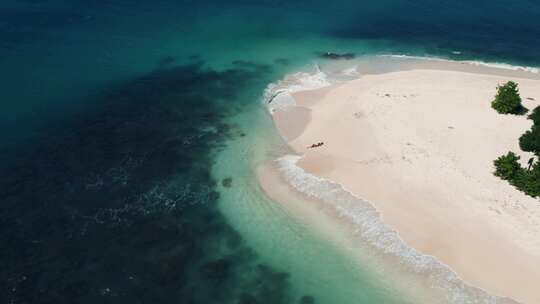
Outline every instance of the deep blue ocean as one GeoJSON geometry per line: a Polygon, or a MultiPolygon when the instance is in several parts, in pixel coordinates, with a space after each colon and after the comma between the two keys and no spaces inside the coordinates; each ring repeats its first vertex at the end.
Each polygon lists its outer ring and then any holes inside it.
{"type": "Polygon", "coordinates": [[[0,303],[320,303],[308,294],[300,298],[290,297],[290,274],[284,269],[266,264],[217,208],[220,194],[216,187],[235,187],[234,179],[216,180],[210,174],[215,155],[231,140],[251,132],[228,123],[226,118],[239,113],[249,104],[256,103],[268,83],[301,66],[320,59],[322,52],[353,53],[357,56],[379,54],[403,54],[540,66],[540,2],[529,0],[466,1],[462,0],[292,1],[271,0],[249,1],[97,0],[1,0],[0,5],[0,281],[0,303]],[[228,255],[216,253],[226,246],[228,255]]]}

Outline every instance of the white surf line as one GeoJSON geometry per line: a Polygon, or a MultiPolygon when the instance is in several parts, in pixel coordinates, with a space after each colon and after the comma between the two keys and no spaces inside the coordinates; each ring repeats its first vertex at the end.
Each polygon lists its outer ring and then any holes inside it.
{"type": "Polygon", "coordinates": [[[462,60],[448,59],[439,57],[431,56],[417,56],[401,54],[381,54],[375,56],[380,57],[384,57],[399,58],[408,59],[425,60],[447,62],[464,63],[477,66],[483,66],[488,67],[508,70],[530,72],[530,73],[539,74],[540,72],[540,68],[538,67],[525,66],[513,65],[507,63],[497,62],[486,62],[479,60],[462,60]]]}
{"type": "Polygon", "coordinates": [[[519,303],[513,299],[493,295],[482,289],[468,284],[449,266],[431,255],[424,254],[406,244],[397,231],[388,226],[382,219],[379,212],[372,203],[355,195],[340,184],[336,182],[311,174],[296,164],[303,158],[297,155],[286,155],[275,160],[279,165],[279,170],[284,174],[287,181],[298,191],[308,196],[314,197],[331,206],[343,216],[350,220],[357,226],[360,237],[382,252],[400,258],[417,273],[427,274],[430,281],[438,287],[448,290],[448,302],[457,304],[470,303],[501,304],[519,303]]]}

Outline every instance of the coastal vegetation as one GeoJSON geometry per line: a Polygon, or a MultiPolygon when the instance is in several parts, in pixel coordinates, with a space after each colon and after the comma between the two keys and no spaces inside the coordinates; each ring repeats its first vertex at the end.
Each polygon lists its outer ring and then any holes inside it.
{"type": "Polygon", "coordinates": [[[526,113],[528,110],[522,105],[518,87],[517,82],[509,81],[502,85],[497,86],[497,92],[495,98],[491,104],[493,109],[495,109],[498,113],[503,114],[515,114],[517,115],[526,113]]]}
{"type": "Polygon", "coordinates": [[[540,195],[540,165],[537,163],[532,164],[532,161],[529,161],[530,166],[527,168],[522,167],[518,160],[521,158],[512,152],[508,152],[507,154],[500,157],[494,161],[495,167],[496,169],[494,174],[504,180],[506,180],[516,188],[533,197],[536,197],[540,195]]]}
{"type": "Polygon", "coordinates": [[[509,152],[505,155],[501,156],[494,161],[495,166],[496,170],[494,174],[499,177],[505,180],[513,180],[514,178],[522,168],[519,162],[520,157],[513,152],[509,152]]]}
{"type": "Polygon", "coordinates": [[[533,121],[533,125],[530,130],[526,131],[519,139],[520,148],[524,151],[531,152],[535,153],[535,155],[539,156],[540,146],[540,108],[538,107],[533,110],[533,113],[527,117],[533,121]]]}
{"type": "MultiPolygon", "coordinates": [[[[505,155],[501,156],[494,161],[495,170],[494,174],[502,179],[507,181],[521,191],[533,197],[540,197],[540,166],[539,161],[535,162],[535,157],[529,158],[527,168],[522,166],[519,162],[520,157],[513,152],[509,152],[505,155]]],[[[528,117],[533,123],[531,129],[525,132],[519,139],[520,148],[524,151],[533,153],[538,160],[540,153],[540,107],[536,107],[528,117]]],[[[496,105],[500,109],[509,109],[511,104],[515,105],[519,100],[519,107],[523,108],[516,83],[510,81],[504,85],[498,87],[498,92],[496,98],[492,105],[495,109],[496,105]]],[[[499,114],[503,112],[498,110],[499,114]]]]}

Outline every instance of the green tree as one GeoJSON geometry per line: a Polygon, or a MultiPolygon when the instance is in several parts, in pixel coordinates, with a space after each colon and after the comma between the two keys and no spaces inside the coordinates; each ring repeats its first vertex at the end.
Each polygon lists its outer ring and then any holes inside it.
{"type": "Polygon", "coordinates": [[[496,169],[494,173],[497,176],[505,180],[511,180],[515,178],[519,174],[523,171],[523,169],[518,162],[520,158],[519,156],[512,152],[509,152],[505,155],[501,156],[494,161],[494,164],[496,169]]]}
{"type": "Polygon", "coordinates": [[[533,111],[528,117],[528,119],[531,119],[535,125],[540,125],[540,107],[536,107],[533,111]]]}
{"type": "Polygon", "coordinates": [[[519,139],[519,143],[520,147],[523,151],[534,152],[537,156],[540,149],[540,126],[536,124],[532,126],[531,130],[526,131],[519,139]]]}
{"type": "Polygon", "coordinates": [[[501,114],[523,114],[527,112],[527,109],[522,106],[517,83],[509,81],[503,85],[497,85],[497,93],[494,99],[491,104],[496,111],[501,114]]]}
{"type": "Polygon", "coordinates": [[[532,170],[528,171],[529,170],[522,169],[516,172],[514,176],[509,182],[513,185],[518,189],[524,192],[529,196],[536,197],[540,195],[540,167],[538,161],[533,166],[532,170]]]}

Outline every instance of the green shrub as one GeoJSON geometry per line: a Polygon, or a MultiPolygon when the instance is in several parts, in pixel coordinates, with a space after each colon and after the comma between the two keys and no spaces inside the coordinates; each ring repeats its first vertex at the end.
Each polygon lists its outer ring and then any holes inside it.
{"type": "Polygon", "coordinates": [[[536,197],[540,195],[540,167],[536,163],[532,170],[529,171],[522,168],[518,170],[510,181],[511,184],[521,191],[532,197],[536,197]]]}
{"type": "Polygon", "coordinates": [[[497,176],[505,180],[510,180],[514,179],[520,170],[523,170],[518,162],[520,158],[519,156],[512,152],[508,152],[507,154],[500,157],[494,161],[494,164],[496,169],[494,173],[497,176]]]}
{"type": "MultiPolygon", "coordinates": [[[[523,168],[519,163],[520,157],[512,152],[508,152],[507,154],[500,157],[494,161],[495,169],[494,174],[502,179],[507,180],[519,190],[530,196],[535,197],[540,196],[540,162],[538,161],[534,162],[534,158],[529,159],[529,168],[523,168]]],[[[526,131],[519,139],[520,148],[524,151],[533,152],[540,159],[540,107],[536,107],[528,117],[529,119],[533,120],[533,125],[530,130],[526,131]]]]}
{"type": "Polygon", "coordinates": [[[533,120],[533,125],[530,130],[526,131],[519,139],[520,148],[524,151],[532,152],[536,154],[534,155],[540,156],[540,107],[536,107],[533,111],[528,117],[529,119],[533,120]]]}
{"type": "Polygon", "coordinates": [[[506,154],[493,161],[496,169],[494,174],[502,179],[507,180],[512,185],[529,196],[536,197],[540,196],[540,163],[536,161],[531,170],[521,167],[518,161],[521,158],[511,151],[506,154]]]}
{"type": "Polygon", "coordinates": [[[522,106],[517,83],[509,80],[506,84],[497,86],[497,93],[494,99],[491,104],[496,111],[501,114],[523,114],[527,112],[527,109],[522,106]]]}
{"type": "Polygon", "coordinates": [[[528,117],[528,119],[531,119],[534,123],[536,125],[540,124],[540,107],[536,107],[533,111],[528,117]]]}
{"type": "Polygon", "coordinates": [[[523,151],[533,152],[538,155],[538,151],[540,151],[540,127],[537,125],[533,125],[531,129],[531,130],[526,131],[519,139],[519,143],[520,147],[523,151]]]}
{"type": "Polygon", "coordinates": [[[534,197],[540,196],[540,165],[537,161],[533,166],[533,167],[530,171],[526,171],[529,173],[530,183],[529,181],[528,186],[524,191],[528,194],[534,197]]]}

